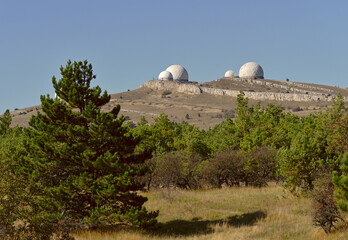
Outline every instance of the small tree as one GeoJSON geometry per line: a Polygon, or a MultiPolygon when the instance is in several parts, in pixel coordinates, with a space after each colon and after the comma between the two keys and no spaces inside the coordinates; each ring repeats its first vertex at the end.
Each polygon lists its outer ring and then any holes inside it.
{"type": "Polygon", "coordinates": [[[11,112],[7,109],[3,115],[3,117],[0,117],[0,135],[6,134],[10,127],[10,126],[12,119],[10,113],[11,112]]]}
{"type": "Polygon", "coordinates": [[[196,189],[200,188],[201,175],[202,161],[201,157],[197,154],[177,151],[178,152],[171,152],[159,155],[150,160],[152,172],[152,181],[153,185],[159,187],[163,187],[167,189],[168,196],[170,199],[170,190],[177,187],[185,189],[196,189]]]}
{"type": "Polygon", "coordinates": [[[170,200],[171,198],[171,188],[173,187],[175,188],[182,177],[182,159],[178,157],[176,153],[175,152],[172,152],[157,156],[152,159],[152,161],[154,165],[153,182],[156,186],[160,187],[160,186],[164,187],[167,191],[167,195],[170,200]]]}
{"type": "Polygon", "coordinates": [[[338,202],[338,207],[343,211],[348,211],[348,152],[344,154],[340,167],[341,173],[337,171],[333,172],[333,182],[335,186],[335,191],[334,193],[336,198],[338,202]]]}
{"type": "Polygon", "coordinates": [[[15,127],[9,129],[6,134],[0,135],[0,227],[6,229],[6,234],[1,235],[1,239],[27,239],[19,236],[17,238],[12,234],[14,229],[14,223],[24,211],[27,206],[25,200],[27,192],[27,186],[24,177],[15,174],[17,157],[27,155],[23,143],[23,132],[21,127],[15,127]]]}
{"type": "Polygon", "coordinates": [[[27,201],[29,205],[21,219],[24,223],[25,229],[39,235],[38,239],[47,239],[55,233],[64,237],[68,238],[69,229],[79,224],[95,225],[104,224],[130,223],[142,226],[155,225],[158,212],[148,212],[142,205],[147,199],[142,196],[137,195],[136,191],[143,188],[132,179],[144,171],[135,165],[145,160],[143,156],[134,154],[138,141],[132,137],[127,127],[123,125],[124,117],[117,117],[120,109],[119,105],[108,113],[101,111],[101,107],[110,101],[110,96],[106,91],[102,94],[99,86],[91,88],[90,83],[96,77],[93,73],[91,64],[86,61],[72,63],[68,61],[66,67],[60,67],[62,78],[57,82],[54,76],[52,80],[57,96],[56,100],[47,96],[41,96],[42,108],[43,113],[39,113],[31,118],[29,123],[31,127],[25,131],[28,140],[25,146],[29,157],[19,157],[16,172],[24,176],[27,186],[28,196],[27,201]]]}
{"type": "Polygon", "coordinates": [[[337,203],[334,197],[334,186],[331,181],[330,174],[324,172],[314,183],[314,188],[310,195],[312,199],[314,211],[313,219],[314,225],[322,228],[326,233],[330,233],[332,228],[334,227],[334,223],[340,220],[343,220],[339,212],[337,207],[337,203]]]}
{"type": "Polygon", "coordinates": [[[243,180],[243,168],[244,170],[246,160],[244,155],[239,151],[232,150],[228,148],[227,150],[220,152],[215,153],[213,157],[207,161],[203,174],[204,179],[213,187],[221,188],[223,184],[230,186],[236,185],[237,187],[243,180]]]}
{"type": "Polygon", "coordinates": [[[259,187],[267,186],[267,181],[274,180],[276,171],[277,170],[276,151],[270,148],[266,147],[256,147],[253,151],[247,154],[248,159],[244,167],[243,171],[245,179],[246,185],[248,184],[259,187]]]}

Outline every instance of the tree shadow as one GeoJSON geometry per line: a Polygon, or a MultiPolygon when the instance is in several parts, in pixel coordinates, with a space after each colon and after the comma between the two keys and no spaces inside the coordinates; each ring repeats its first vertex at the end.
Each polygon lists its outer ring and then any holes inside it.
{"type": "Polygon", "coordinates": [[[187,236],[201,234],[207,234],[213,232],[212,225],[222,224],[226,224],[230,226],[238,227],[243,226],[250,226],[254,225],[257,221],[266,217],[266,214],[262,211],[257,211],[253,212],[244,214],[231,216],[225,219],[213,220],[208,220],[202,221],[193,219],[192,221],[184,220],[174,220],[169,222],[163,223],[158,223],[156,228],[150,232],[155,235],[168,236],[187,236]]]}

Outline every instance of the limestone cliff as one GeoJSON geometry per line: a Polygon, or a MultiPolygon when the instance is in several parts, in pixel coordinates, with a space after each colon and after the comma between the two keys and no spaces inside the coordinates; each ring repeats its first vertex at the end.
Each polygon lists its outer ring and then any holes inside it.
{"type": "MultiPolygon", "coordinates": [[[[289,82],[277,81],[280,83],[268,82],[259,80],[251,79],[236,79],[236,81],[246,81],[252,84],[257,84],[271,86],[275,88],[284,89],[288,91],[296,91],[297,93],[266,92],[261,92],[245,91],[245,96],[251,99],[255,100],[286,101],[298,101],[303,102],[326,101],[332,101],[332,99],[336,97],[333,90],[319,87],[311,86],[305,84],[292,82],[290,84],[289,82]],[[324,92],[326,93],[315,92],[318,91],[324,92]]],[[[239,94],[239,90],[234,90],[215,88],[201,86],[197,83],[183,83],[171,81],[161,80],[153,80],[146,82],[139,87],[146,87],[155,90],[168,90],[175,91],[188,94],[199,94],[206,93],[214,95],[223,95],[235,97],[239,94]]],[[[348,101],[348,97],[344,97],[344,101],[348,101]]]]}

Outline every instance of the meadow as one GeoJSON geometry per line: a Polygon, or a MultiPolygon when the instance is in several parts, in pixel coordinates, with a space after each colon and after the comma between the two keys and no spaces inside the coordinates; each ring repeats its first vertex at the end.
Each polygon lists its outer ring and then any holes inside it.
{"type": "MultiPolygon", "coordinates": [[[[146,231],[130,227],[121,227],[100,231],[84,231],[73,234],[77,240],[109,240],[113,239],[131,240],[150,239],[154,240],[165,239],[188,239],[192,240],[211,239],[217,240],[228,239],[342,239],[348,239],[348,231],[344,222],[338,223],[331,234],[327,234],[319,228],[314,226],[312,218],[313,211],[310,199],[306,197],[295,197],[287,192],[279,185],[271,184],[267,187],[262,188],[248,187],[231,187],[227,188],[191,191],[185,190],[172,190],[169,198],[167,191],[154,190],[144,194],[150,200],[144,205],[150,210],[160,210],[157,226],[152,230],[146,231]]],[[[343,216],[347,219],[347,215],[343,216]]]]}

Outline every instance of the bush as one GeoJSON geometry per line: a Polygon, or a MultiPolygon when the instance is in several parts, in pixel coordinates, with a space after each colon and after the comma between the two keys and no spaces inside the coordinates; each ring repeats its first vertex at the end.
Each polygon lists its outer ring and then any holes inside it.
{"type": "Polygon", "coordinates": [[[232,110],[227,111],[229,110],[226,110],[224,113],[224,117],[227,118],[235,118],[235,112],[232,108],[232,110]]]}
{"type": "Polygon", "coordinates": [[[249,185],[261,187],[267,185],[267,181],[274,180],[277,168],[276,151],[270,148],[262,146],[264,147],[258,147],[248,154],[248,160],[244,169],[245,181],[246,185],[249,185]]]}
{"type": "Polygon", "coordinates": [[[147,178],[151,183],[151,187],[163,187],[167,189],[168,193],[168,197],[170,197],[170,189],[173,187],[177,187],[185,189],[196,189],[200,188],[201,176],[201,171],[202,159],[196,154],[192,154],[181,152],[171,152],[161,155],[155,157],[149,161],[148,166],[152,172],[149,180],[149,175],[147,178]]]}
{"type": "Polygon", "coordinates": [[[314,184],[314,188],[311,194],[311,199],[312,199],[314,211],[313,218],[314,225],[322,228],[326,233],[330,233],[332,228],[334,227],[334,223],[340,220],[343,220],[339,212],[337,207],[337,203],[334,197],[334,186],[330,178],[331,175],[328,173],[322,175],[322,177],[317,179],[314,184]]]}
{"type": "Polygon", "coordinates": [[[168,95],[172,94],[172,92],[170,90],[166,90],[162,92],[162,98],[164,98],[168,95]]]}
{"type": "Polygon", "coordinates": [[[243,176],[243,170],[245,163],[245,159],[243,155],[239,152],[234,150],[229,149],[224,151],[216,153],[211,159],[209,159],[204,169],[203,176],[204,179],[210,186],[220,188],[224,183],[228,186],[239,186],[243,176]]]}
{"type": "Polygon", "coordinates": [[[249,185],[261,187],[267,185],[267,181],[275,179],[275,174],[277,169],[276,152],[272,149],[265,147],[259,147],[248,153],[242,153],[244,152],[229,149],[215,154],[211,159],[209,159],[205,167],[203,174],[204,179],[210,186],[219,188],[224,184],[228,186],[239,186],[242,182],[247,186],[249,185]]]}
{"type": "Polygon", "coordinates": [[[294,112],[304,111],[303,110],[303,109],[299,107],[297,107],[291,110],[294,112]]]}

